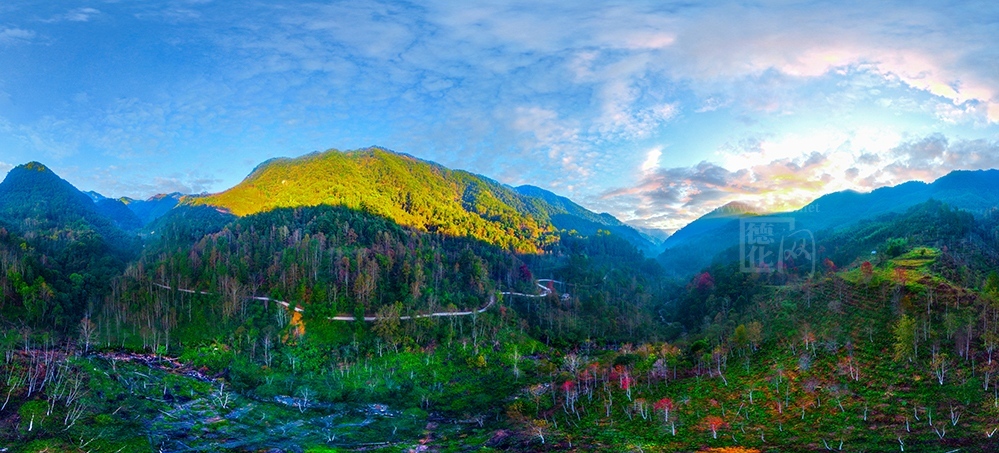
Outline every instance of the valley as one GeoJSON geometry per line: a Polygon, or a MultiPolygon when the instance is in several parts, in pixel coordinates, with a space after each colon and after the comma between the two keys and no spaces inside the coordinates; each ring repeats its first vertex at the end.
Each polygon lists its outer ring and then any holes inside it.
{"type": "Polygon", "coordinates": [[[658,246],[649,236],[606,214],[593,213],[563,197],[527,185],[517,188],[381,148],[333,151],[261,163],[241,184],[215,195],[162,195],[143,202],[83,194],[39,162],[17,166],[0,185],[0,400],[0,445],[12,452],[294,452],[635,451],[650,452],[987,451],[999,437],[999,211],[992,186],[999,172],[955,173],[927,186],[823,196],[817,209],[779,214],[720,208],[658,246]],[[740,256],[740,220],[791,217],[810,232],[814,253],[786,255],[779,266],[745,269],[740,256]]]}

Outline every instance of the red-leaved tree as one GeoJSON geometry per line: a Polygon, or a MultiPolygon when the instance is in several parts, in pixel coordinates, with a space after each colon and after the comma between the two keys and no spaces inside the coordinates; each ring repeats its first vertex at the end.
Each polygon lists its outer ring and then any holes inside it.
{"type": "Polygon", "coordinates": [[[670,411],[674,408],[674,404],[673,400],[667,397],[664,397],[656,402],[654,405],[654,409],[659,412],[663,413],[664,423],[668,423],[670,411]]]}
{"type": "Polygon", "coordinates": [[[873,265],[868,261],[864,261],[860,268],[862,274],[865,279],[870,279],[873,273],[873,265]]]}
{"type": "Polygon", "coordinates": [[[708,416],[704,419],[704,423],[707,428],[712,432],[713,438],[717,439],[717,434],[719,429],[723,428],[727,425],[721,417],[716,416],[708,416]]]}

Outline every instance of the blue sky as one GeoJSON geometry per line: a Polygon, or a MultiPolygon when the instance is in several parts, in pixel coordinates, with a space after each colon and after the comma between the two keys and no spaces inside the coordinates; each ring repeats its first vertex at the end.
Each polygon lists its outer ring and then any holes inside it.
{"type": "Polygon", "coordinates": [[[0,170],[38,159],[79,187],[108,195],[144,198],[159,192],[218,192],[237,183],[262,160],[335,148],[344,150],[376,145],[485,175],[511,185],[534,184],[567,196],[594,210],[609,212],[636,225],[672,230],[727,202],[741,200],[767,208],[795,208],[821,194],[844,189],[866,190],[914,179],[929,181],[952,170],[999,167],[999,7],[991,2],[764,1],[760,2],[371,2],[59,1],[49,2],[7,0],[0,5],[0,170]]]}

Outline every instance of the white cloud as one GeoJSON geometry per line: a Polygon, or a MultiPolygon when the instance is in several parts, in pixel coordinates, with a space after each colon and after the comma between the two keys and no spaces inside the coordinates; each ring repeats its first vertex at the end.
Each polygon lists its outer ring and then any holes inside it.
{"type": "MultiPolygon", "coordinates": [[[[823,190],[855,184],[865,187],[901,178],[908,161],[890,154],[900,142],[942,126],[990,129],[999,118],[999,50],[990,5],[862,2],[721,2],[678,4],[659,2],[463,2],[436,0],[417,4],[375,1],[336,3],[253,3],[167,2],[152,5],[123,3],[36,15],[54,21],[148,21],[145,46],[168,44],[175,72],[156,74],[137,92],[119,94],[114,80],[74,87],[61,98],[78,101],[72,106],[43,105],[33,123],[14,125],[10,130],[33,152],[63,157],[86,151],[122,161],[147,159],[151,155],[210,157],[223,152],[239,152],[241,158],[376,144],[514,182],[559,187],[593,199],[611,184],[636,190],[600,200],[612,212],[654,219],[653,201],[677,199],[685,215],[740,192],[699,182],[698,175],[728,174],[765,203],[794,202],[806,192],[783,194],[760,185],[760,178],[818,177],[823,190]],[[718,127],[702,127],[697,133],[731,143],[752,134],[756,144],[732,146],[717,156],[684,156],[672,137],[699,116],[734,118],[718,127]],[[863,130],[859,112],[875,107],[882,113],[919,116],[922,129],[905,124],[909,117],[863,130]],[[893,171],[877,173],[863,160],[879,151],[893,171]],[[666,189],[652,176],[665,174],[694,182],[666,189]],[[186,67],[187,56],[197,61],[205,55],[203,67],[186,67]],[[802,118],[817,120],[800,127],[783,127],[802,118]],[[809,164],[813,151],[826,160],[809,164]],[[713,163],[702,168],[691,163],[705,159],[713,163]],[[685,169],[663,174],[661,167],[685,169]]],[[[12,26],[0,29],[0,45],[34,39],[36,32],[12,26]]],[[[183,179],[156,184],[196,186],[183,179]]],[[[53,47],[73,35],[54,35],[53,47]]],[[[25,87],[2,87],[13,94],[25,87]]],[[[48,27],[53,32],[80,27],[48,27]]]]}
{"type": "Polygon", "coordinates": [[[82,7],[73,9],[65,13],[54,16],[48,19],[41,21],[47,23],[68,22],[88,22],[97,16],[102,12],[94,8],[86,7],[82,7]]]}
{"type": "Polygon", "coordinates": [[[0,31],[0,44],[11,44],[21,42],[29,41],[37,35],[34,31],[20,28],[2,28],[0,31]]]}
{"type": "Polygon", "coordinates": [[[648,174],[650,173],[659,167],[660,159],[662,155],[662,147],[656,147],[651,149],[650,149],[646,155],[646,159],[641,165],[640,169],[643,174],[648,174]]]}
{"type": "Polygon", "coordinates": [[[830,137],[817,136],[820,140],[795,152],[795,146],[808,142],[804,137],[791,137],[771,145],[765,140],[742,153],[735,153],[724,167],[707,161],[691,167],[664,168],[644,173],[636,185],[605,192],[595,204],[619,210],[624,218],[644,225],[672,231],[718,207],[734,201],[741,201],[772,211],[795,209],[827,193],[845,190],[868,191],[913,180],[930,182],[952,171],[999,167],[999,142],[983,140],[950,140],[936,133],[913,141],[865,130],[852,136],[830,137]]]}

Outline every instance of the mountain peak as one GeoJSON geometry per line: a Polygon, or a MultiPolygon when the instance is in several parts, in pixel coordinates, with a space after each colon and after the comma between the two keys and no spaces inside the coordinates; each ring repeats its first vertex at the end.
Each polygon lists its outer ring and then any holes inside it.
{"type": "Polygon", "coordinates": [[[0,185],[0,190],[7,191],[25,191],[40,190],[40,194],[46,191],[66,192],[72,194],[71,196],[92,203],[91,197],[81,192],[61,178],[46,166],[36,161],[32,161],[15,167],[9,171],[6,177],[0,185]]]}
{"type": "Polygon", "coordinates": [[[183,203],[212,206],[225,209],[239,217],[280,208],[331,205],[363,210],[385,217],[401,225],[450,236],[471,236],[510,249],[532,253],[538,251],[557,230],[573,230],[582,235],[596,234],[601,229],[608,230],[635,244],[650,247],[654,245],[636,231],[609,216],[595,214],[567,199],[537,188],[530,188],[528,194],[483,176],[460,170],[451,170],[439,164],[381,147],[371,147],[350,151],[331,150],[290,158],[271,159],[259,165],[240,184],[221,193],[187,199],[183,203]]]}
{"type": "Polygon", "coordinates": [[[55,174],[46,166],[36,161],[33,161],[20,165],[11,170],[34,171],[44,173],[48,173],[55,174]]]}
{"type": "Polygon", "coordinates": [[[0,219],[18,230],[28,230],[43,231],[48,235],[71,230],[77,232],[87,230],[91,230],[103,237],[112,248],[128,248],[131,238],[101,212],[91,195],[82,192],[41,163],[34,161],[14,167],[0,183],[0,219]]]}
{"type": "Polygon", "coordinates": [[[710,218],[736,218],[748,215],[758,215],[761,211],[756,207],[746,202],[740,201],[734,201],[728,203],[713,210],[704,217],[710,218]]]}
{"type": "Polygon", "coordinates": [[[16,181],[55,181],[62,179],[57,175],[48,167],[36,161],[32,161],[15,167],[9,171],[5,180],[16,181]]]}

